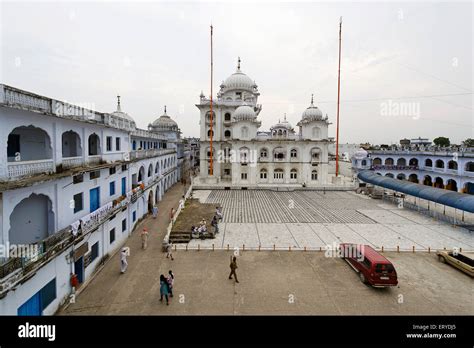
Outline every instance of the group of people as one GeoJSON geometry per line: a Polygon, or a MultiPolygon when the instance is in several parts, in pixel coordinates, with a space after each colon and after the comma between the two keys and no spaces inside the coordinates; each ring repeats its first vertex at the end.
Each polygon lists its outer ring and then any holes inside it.
{"type": "Polygon", "coordinates": [[[173,297],[173,291],[174,281],[175,277],[172,271],[173,270],[169,270],[167,278],[165,275],[161,274],[160,277],[160,299],[161,303],[163,300],[164,296],[166,300],[166,304],[169,305],[169,297],[173,297]]]}
{"type": "MultiPolygon", "coordinates": [[[[192,236],[194,238],[199,238],[203,239],[207,237],[209,233],[208,230],[206,221],[203,217],[198,226],[194,226],[194,224],[191,228],[192,236]]],[[[216,207],[216,211],[211,221],[211,226],[214,228],[214,232],[210,235],[213,237],[218,233],[219,233],[218,223],[223,219],[223,215],[220,207],[216,207]]]]}

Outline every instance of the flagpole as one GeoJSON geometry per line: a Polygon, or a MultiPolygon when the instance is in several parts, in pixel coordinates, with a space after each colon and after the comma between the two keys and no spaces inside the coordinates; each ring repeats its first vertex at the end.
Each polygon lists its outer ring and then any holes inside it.
{"type": "Polygon", "coordinates": [[[338,75],[338,87],[337,108],[337,115],[336,136],[336,170],[335,174],[337,178],[338,177],[339,171],[339,151],[338,153],[339,147],[339,120],[340,98],[340,77],[341,55],[341,48],[342,26],[342,17],[340,17],[339,36],[339,54],[338,75]]]}
{"type": "Polygon", "coordinates": [[[209,175],[213,177],[213,28],[212,23],[210,27],[211,59],[211,76],[210,97],[210,171],[209,175]]]}

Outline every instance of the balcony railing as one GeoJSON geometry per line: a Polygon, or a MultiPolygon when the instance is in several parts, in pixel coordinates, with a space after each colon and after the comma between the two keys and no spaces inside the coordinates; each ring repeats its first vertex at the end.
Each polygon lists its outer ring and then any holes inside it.
{"type": "Polygon", "coordinates": [[[420,168],[416,165],[373,165],[373,169],[376,170],[417,170],[420,168]]]}
{"type": "Polygon", "coordinates": [[[170,154],[176,152],[176,150],[174,149],[148,149],[146,150],[141,150],[131,151],[130,154],[130,158],[131,160],[147,158],[160,156],[161,155],[170,154]]]}
{"type": "Polygon", "coordinates": [[[83,165],[84,164],[83,157],[81,156],[77,157],[73,157],[63,158],[62,161],[62,165],[64,169],[66,169],[83,165]]]}
{"type": "Polygon", "coordinates": [[[100,164],[102,157],[101,155],[90,155],[92,156],[88,156],[87,162],[90,164],[100,164]]]}
{"type": "Polygon", "coordinates": [[[43,173],[53,173],[55,170],[54,161],[51,159],[44,160],[23,161],[15,162],[7,162],[8,172],[8,176],[11,178],[23,176],[26,176],[43,173]]]}

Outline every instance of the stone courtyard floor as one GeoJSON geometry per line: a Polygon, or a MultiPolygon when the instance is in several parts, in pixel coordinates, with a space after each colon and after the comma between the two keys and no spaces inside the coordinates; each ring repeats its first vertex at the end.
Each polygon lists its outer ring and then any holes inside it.
{"type": "MultiPolygon", "coordinates": [[[[474,250],[474,233],[469,231],[423,215],[415,211],[399,208],[395,205],[381,200],[376,200],[348,191],[328,191],[324,193],[320,191],[275,192],[266,190],[231,191],[217,190],[201,190],[193,192],[193,198],[199,198],[201,202],[221,204],[223,208],[224,220],[219,226],[219,233],[215,239],[193,240],[188,244],[188,248],[208,249],[212,247],[222,249],[230,248],[263,249],[298,250],[319,250],[342,242],[367,244],[377,249],[392,250],[417,250],[462,248],[462,250],[474,250]]],[[[185,245],[178,245],[178,248],[185,248],[185,245]]]]}
{"type": "MultiPolygon", "coordinates": [[[[230,257],[234,251],[218,250],[179,250],[174,253],[175,261],[168,260],[160,248],[169,220],[168,213],[171,207],[176,207],[184,188],[178,184],[171,188],[160,203],[158,220],[147,218],[141,222],[137,229],[147,226],[151,232],[148,249],[141,250],[139,233],[134,232],[125,244],[131,248],[128,271],[121,276],[118,253],[113,256],[77,297],[76,301],[58,314],[63,315],[132,315],[180,315],[216,314],[231,315],[276,314],[336,314],[400,315],[407,314],[474,314],[473,283],[471,278],[448,265],[440,263],[433,252],[384,252],[385,256],[392,261],[398,273],[399,286],[386,289],[375,289],[361,283],[358,276],[346,262],[338,258],[326,257],[324,251],[246,251],[239,250],[237,273],[240,284],[228,279],[230,257]],[[159,276],[171,269],[176,274],[175,295],[168,307],[159,301],[159,276]]],[[[296,208],[305,206],[308,210],[298,211],[288,206],[275,212],[277,205],[286,206],[286,198],[278,199],[269,191],[263,195],[262,201],[239,198],[234,203],[226,202],[226,196],[218,197],[224,191],[213,194],[196,190],[194,197],[212,201],[221,201],[224,207],[223,244],[239,245],[243,242],[269,245],[280,240],[282,246],[289,242],[302,246],[306,244],[315,246],[330,243],[336,236],[345,241],[361,241],[374,245],[405,242],[407,247],[413,242],[422,247],[439,241],[472,246],[472,237],[459,229],[432,221],[426,226],[424,217],[413,212],[395,209],[372,200],[340,192],[321,201],[304,206],[313,193],[303,192],[302,196],[290,195],[296,208]],[[317,203],[324,208],[314,218],[309,212],[317,203]],[[230,204],[250,205],[250,208],[232,208],[230,204]],[[258,210],[251,204],[258,204],[263,208],[258,210]],[[285,231],[280,236],[276,231],[285,231]]]]}

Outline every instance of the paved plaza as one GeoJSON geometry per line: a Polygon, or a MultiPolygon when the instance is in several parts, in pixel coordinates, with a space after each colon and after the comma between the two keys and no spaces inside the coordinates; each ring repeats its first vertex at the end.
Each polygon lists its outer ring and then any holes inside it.
{"type": "MultiPolygon", "coordinates": [[[[113,255],[90,282],[81,288],[75,302],[58,313],[62,315],[149,315],[153,314],[174,315],[218,314],[231,315],[273,314],[277,315],[296,314],[344,315],[377,314],[393,315],[414,314],[472,314],[474,310],[472,298],[473,285],[470,277],[448,265],[439,262],[434,252],[383,252],[393,262],[398,274],[399,286],[387,289],[375,289],[361,283],[358,276],[346,262],[336,257],[326,257],[324,251],[239,251],[237,272],[240,283],[229,280],[229,258],[235,251],[217,250],[179,250],[174,252],[174,261],[167,259],[161,248],[169,220],[168,213],[172,206],[176,208],[184,188],[179,183],[169,190],[159,205],[158,219],[147,218],[140,222],[136,230],[125,243],[131,250],[127,272],[121,275],[119,254],[113,255]],[[175,295],[168,307],[159,301],[159,275],[168,273],[171,268],[176,276],[174,291],[175,295]],[[142,251],[139,232],[145,225],[150,232],[149,247],[142,251]]],[[[418,227],[419,238],[433,236],[453,239],[447,235],[455,230],[456,238],[461,238],[463,231],[433,222],[425,230],[421,228],[422,217],[407,211],[392,212],[393,206],[385,207],[378,202],[343,193],[328,194],[328,201],[318,202],[327,207],[343,207],[358,219],[359,223],[347,223],[286,222],[274,223],[256,222],[250,223],[224,222],[225,241],[240,245],[242,237],[269,245],[275,242],[322,245],[337,236],[344,238],[354,237],[368,239],[375,243],[388,240],[374,237],[389,228],[376,220],[387,214],[393,218],[384,224],[399,224],[401,233],[409,234],[411,225],[418,227]],[[357,208],[374,213],[356,212],[357,208]],[[276,236],[274,231],[283,231],[287,232],[276,236]],[[233,230],[227,226],[241,227],[233,230]]],[[[285,209],[284,219],[310,219],[308,214],[285,209]]],[[[206,200],[217,200],[218,191],[214,196],[198,190],[193,196],[206,200]]],[[[269,190],[266,203],[274,207],[277,201],[284,207],[283,198],[279,202],[269,190]]],[[[238,218],[229,208],[224,215],[229,220],[238,218]]],[[[281,197],[293,197],[296,204],[301,205],[298,194],[289,194],[281,197]]],[[[248,214],[265,217],[265,213],[250,210],[248,214]]],[[[316,193],[302,192],[302,199],[316,193]]],[[[333,214],[333,219],[343,218],[344,214],[333,214]]]]}
{"type": "MultiPolygon", "coordinates": [[[[193,196],[204,203],[217,203],[222,205],[224,217],[219,227],[219,233],[215,239],[193,240],[186,246],[190,248],[225,248],[269,249],[316,250],[344,242],[367,244],[379,249],[390,250],[406,250],[451,249],[456,247],[465,250],[474,250],[474,234],[466,229],[454,226],[408,209],[400,208],[393,204],[347,191],[305,191],[283,192],[264,190],[198,190],[193,192],[193,196]]],[[[185,248],[185,245],[178,245],[177,248],[185,248]]]]}

